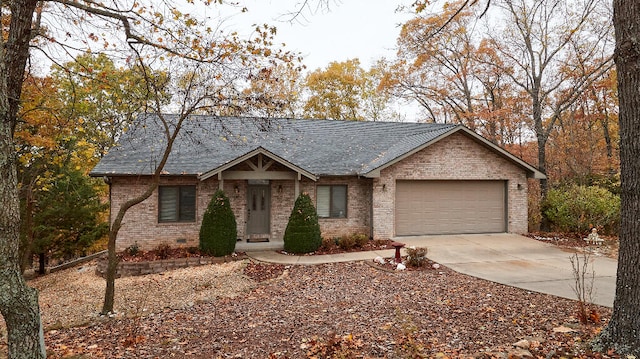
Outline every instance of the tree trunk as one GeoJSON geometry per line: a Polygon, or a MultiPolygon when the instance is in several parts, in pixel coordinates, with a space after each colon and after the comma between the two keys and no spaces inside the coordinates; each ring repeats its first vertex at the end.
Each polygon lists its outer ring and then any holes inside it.
{"type": "Polygon", "coordinates": [[[151,178],[151,182],[142,194],[123,203],[120,207],[110,227],[108,247],[108,260],[105,295],[101,314],[105,315],[113,311],[114,305],[115,287],[115,283],[118,260],[116,253],[116,244],[117,236],[122,225],[126,212],[132,207],[148,199],[158,187],[160,180],[160,175],[165,165],[172,150],[173,144],[181,129],[183,121],[190,116],[195,107],[191,107],[179,116],[179,119],[174,123],[173,131],[169,130],[169,124],[159,111],[156,115],[158,120],[162,122],[164,128],[167,141],[162,158],[158,164],[151,178]]]}
{"type": "Polygon", "coordinates": [[[612,317],[608,325],[599,337],[600,344],[626,354],[640,356],[640,292],[640,131],[640,3],[635,0],[614,0],[614,24],[616,35],[616,46],[615,59],[618,75],[620,148],[621,166],[621,224],[619,238],[620,243],[615,297],[612,317]]]}
{"type": "Polygon", "coordinates": [[[32,219],[33,219],[33,203],[34,205],[33,196],[33,192],[31,184],[29,180],[29,184],[23,187],[25,195],[25,204],[24,217],[22,217],[23,239],[21,243],[20,253],[21,257],[21,270],[24,274],[24,271],[32,267],[33,263],[33,255],[34,235],[32,219]]]}
{"type": "Polygon", "coordinates": [[[45,253],[39,253],[39,265],[38,274],[42,275],[46,274],[46,257],[45,253]]]}
{"type": "MultiPolygon", "coordinates": [[[[541,214],[540,230],[547,232],[551,230],[550,222],[544,212],[544,202],[545,202],[548,190],[548,180],[545,178],[540,179],[540,207],[541,211],[540,216],[541,214]]],[[[540,130],[542,132],[537,134],[538,151],[538,168],[541,172],[546,173],[546,143],[548,137],[544,134],[544,130],[540,130]]]]}
{"type": "Polygon", "coordinates": [[[22,274],[20,266],[21,259],[19,255],[19,235],[20,221],[16,169],[13,153],[14,149],[9,121],[5,117],[0,119],[0,284],[0,309],[8,330],[8,348],[9,358],[45,358],[45,350],[43,334],[41,325],[37,290],[27,286],[22,274]]]}
{"type": "Polygon", "coordinates": [[[120,225],[120,223],[112,224],[109,235],[108,246],[108,262],[106,276],[106,284],[105,295],[101,312],[101,314],[106,315],[113,312],[115,293],[115,282],[117,271],[118,259],[116,255],[116,240],[120,225]]]}
{"type": "Polygon", "coordinates": [[[41,325],[37,291],[27,286],[20,269],[21,258],[19,252],[20,234],[20,212],[13,135],[21,90],[22,81],[29,52],[32,19],[37,1],[33,0],[9,1],[11,19],[8,33],[2,32],[7,36],[0,45],[0,310],[6,324],[8,333],[8,358],[42,358],[46,357],[43,332],[41,325]]]}

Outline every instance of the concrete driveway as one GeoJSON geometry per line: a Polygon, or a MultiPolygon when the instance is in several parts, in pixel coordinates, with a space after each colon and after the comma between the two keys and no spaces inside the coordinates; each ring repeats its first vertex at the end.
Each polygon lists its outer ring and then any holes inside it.
{"type": "MultiPolygon", "coordinates": [[[[573,253],[556,246],[515,234],[478,234],[474,235],[456,235],[400,237],[394,239],[410,246],[428,246],[428,258],[461,273],[488,280],[533,291],[546,293],[575,300],[577,298],[572,288],[575,282],[570,258],[573,253]]],[[[592,298],[593,303],[609,307],[613,307],[617,266],[617,261],[609,258],[592,256],[588,272],[595,271],[594,288],[592,298]]]]}

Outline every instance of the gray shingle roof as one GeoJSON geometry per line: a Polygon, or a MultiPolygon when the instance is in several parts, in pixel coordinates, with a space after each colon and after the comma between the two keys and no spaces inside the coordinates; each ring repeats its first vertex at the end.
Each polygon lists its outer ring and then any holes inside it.
{"type": "MultiPolygon", "coordinates": [[[[168,174],[198,175],[222,166],[260,147],[317,176],[364,175],[453,130],[459,126],[444,124],[406,123],[388,122],[365,122],[322,120],[264,119],[237,118],[206,116],[191,116],[183,125],[164,170],[168,174]]],[[[151,174],[160,159],[166,143],[160,123],[154,114],[140,117],[132,130],[128,131],[91,172],[92,176],[115,175],[138,175],[151,174]]]]}

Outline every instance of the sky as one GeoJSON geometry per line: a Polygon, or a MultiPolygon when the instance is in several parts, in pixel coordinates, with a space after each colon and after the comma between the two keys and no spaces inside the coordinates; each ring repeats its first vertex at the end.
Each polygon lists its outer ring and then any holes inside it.
{"type": "Polygon", "coordinates": [[[285,43],[287,49],[301,53],[304,58],[303,62],[311,72],[318,68],[324,68],[331,62],[358,58],[363,68],[367,69],[380,57],[392,58],[395,54],[396,40],[400,32],[400,25],[411,18],[411,14],[395,12],[403,0],[310,0],[309,4],[295,20],[287,21],[291,17],[284,15],[300,8],[301,0],[243,0],[248,12],[228,19],[226,25],[230,27],[267,23],[276,26],[278,30],[276,38],[277,43],[285,43]],[[319,3],[328,4],[329,8],[315,9],[319,3]]]}

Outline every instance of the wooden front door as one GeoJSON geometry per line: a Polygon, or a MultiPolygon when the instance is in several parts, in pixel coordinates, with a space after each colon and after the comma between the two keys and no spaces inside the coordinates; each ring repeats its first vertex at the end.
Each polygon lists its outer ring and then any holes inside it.
{"type": "Polygon", "coordinates": [[[247,228],[248,240],[264,241],[269,239],[270,235],[270,200],[271,198],[269,185],[248,185],[247,202],[247,228]]]}

